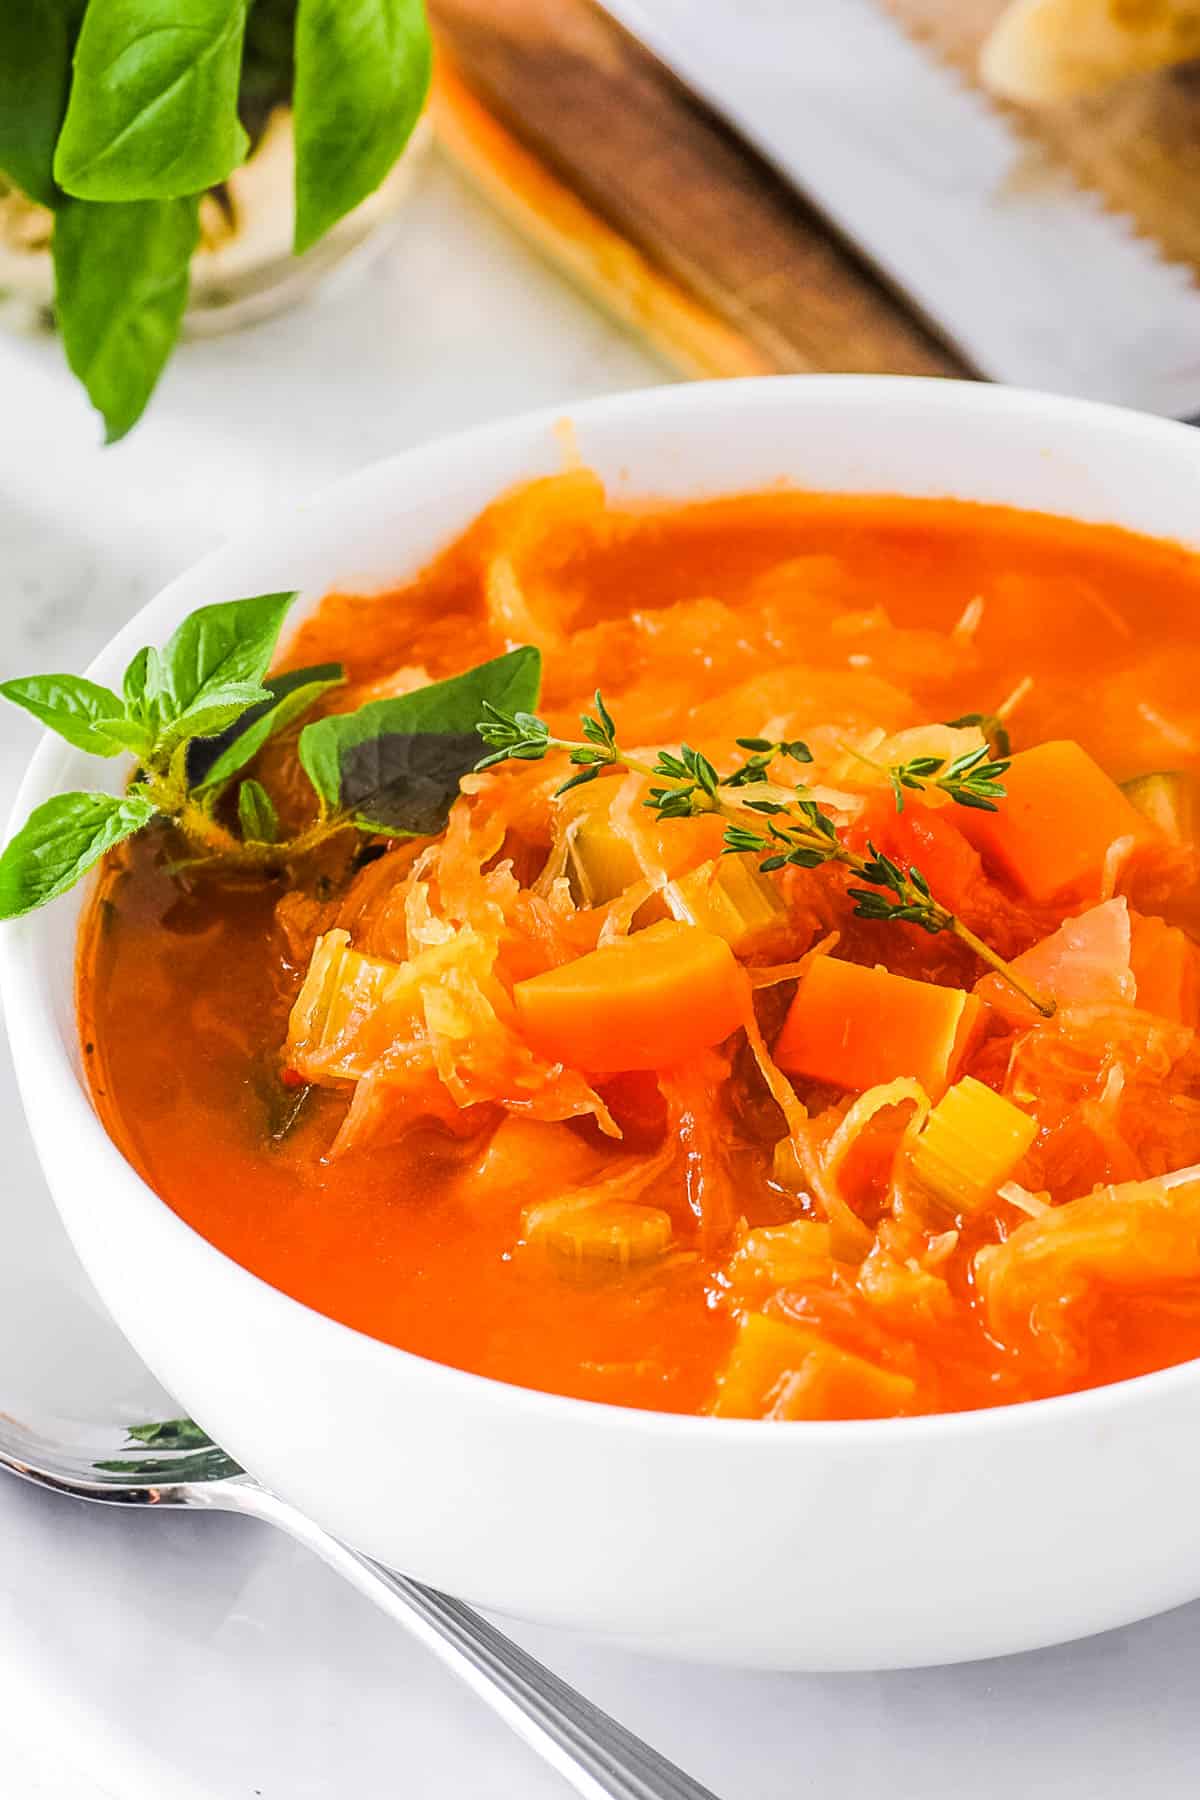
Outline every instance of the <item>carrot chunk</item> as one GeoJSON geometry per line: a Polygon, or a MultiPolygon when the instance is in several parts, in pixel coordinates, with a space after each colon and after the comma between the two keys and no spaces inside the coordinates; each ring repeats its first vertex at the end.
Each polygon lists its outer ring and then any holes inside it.
{"type": "Polygon", "coordinates": [[[1136,847],[1162,840],[1159,832],[1077,742],[1065,740],[1044,743],[1015,755],[1004,778],[1006,796],[995,813],[971,810],[955,820],[959,830],[1032,901],[1043,904],[1069,894],[1083,897],[1098,893],[1108,848],[1118,839],[1132,838],[1136,847]]]}
{"type": "Polygon", "coordinates": [[[667,1068],[730,1035],[744,1020],[749,1002],[748,982],[727,943],[715,934],[679,922],[664,921],[564,965],[515,984],[513,996],[521,1029],[530,1043],[544,1055],[572,1067],[601,1072],[667,1068]]]}
{"type": "Polygon", "coordinates": [[[774,1049],[775,1060],[787,1071],[844,1088],[862,1090],[908,1075],[919,1081],[932,1100],[938,1098],[953,1079],[982,1022],[982,1002],[960,989],[937,986],[891,973],[880,967],[868,968],[827,957],[819,958],[804,976],[774,1049]]]}
{"type": "Polygon", "coordinates": [[[1188,1025],[1195,1025],[1197,1017],[1197,951],[1184,931],[1156,917],[1134,915],[1132,919],[1131,966],[1136,985],[1136,1003],[1141,1010],[1188,1025]]]}

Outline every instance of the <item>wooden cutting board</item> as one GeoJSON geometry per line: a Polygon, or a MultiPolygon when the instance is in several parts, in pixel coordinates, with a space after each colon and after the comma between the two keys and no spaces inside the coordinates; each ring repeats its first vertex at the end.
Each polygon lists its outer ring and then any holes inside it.
{"type": "Polygon", "coordinates": [[[435,124],[444,150],[547,257],[625,322],[639,331],[685,374],[726,376],[787,371],[849,371],[952,375],[972,373],[780,178],[592,0],[428,0],[439,49],[433,101],[435,124]]]}

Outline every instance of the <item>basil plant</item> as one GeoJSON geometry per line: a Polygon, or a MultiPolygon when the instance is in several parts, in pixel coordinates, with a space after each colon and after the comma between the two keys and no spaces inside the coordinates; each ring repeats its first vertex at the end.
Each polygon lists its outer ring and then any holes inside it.
{"type": "Polygon", "coordinates": [[[199,198],[223,183],[252,150],[272,106],[291,99],[295,137],[295,253],[306,250],[380,185],[403,150],[421,111],[430,77],[431,51],[423,0],[0,0],[0,182],[54,211],[55,310],[67,358],[103,419],[109,443],[123,436],[140,417],[178,337],[188,294],[190,261],[199,241],[199,198]]]}

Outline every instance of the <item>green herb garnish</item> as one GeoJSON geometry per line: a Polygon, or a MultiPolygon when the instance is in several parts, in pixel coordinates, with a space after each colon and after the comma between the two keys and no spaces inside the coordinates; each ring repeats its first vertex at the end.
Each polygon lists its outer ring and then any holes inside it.
{"type": "Polygon", "coordinates": [[[294,863],[340,832],[360,831],[383,837],[430,836],[443,829],[462,777],[476,766],[483,745],[473,723],[485,706],[528,708],[538,703],[541,653],[525,646],[448,680],[308,723],[300,730],[297,755],[314,788],[315,818],[294,837],[283,839],[273,798],[259,781],[242,773],[269,739],[292,726],[344,678],[339,664],[266,675],[294,593],[280,593],[208,606],[188,616],[162,650],[146,647],[131,660],[118,692],[70,674],[24,677],[0,684],[0,692],[80,750],[107,758],[128,752],[137,762],[136,776],[124,795],[81,791],[56,796],[38,808],[0,855],[0,919],[23,915],[69,889],[113,847],[150,825],[174,833],[181,863],[262,869],[294,863]]]}
{"type": "Polygon", "coordinates": [[[460,780],[479,762],[480,738],[475,722],[488,706],[524,708],[537,704],[542,662],[537,649],[523,646],[458,676],[398,697],[368,703],[355,712],[329,715],[304,728],[299,741],[300,760],[328,817],[339,817],[365,831],[404,836],[434,835],[443,828],[460,780]]]}
{"type": "MultiPolygon", "coordinates": [[[[858,914],[866,918],[914,924],[932,935],[948,931],[965,943],[1045,1017],[1053,1016],[1054,1006],[1026,986],[1006,962],[933,895],[928,882],[916,867],[903,868],[868,843],[865,857],[845,844],[830,816],[800,788],[787,790],[769,783],[769,765],[779,755],[801,764],[813,760],[806,744],[747,737],[736,740],[747,754],[737,768],[724,775],[700,752],[685,743],[678,752],[660,751],[652,764],[633,757],[621,747],[612,715],[597,691],[594,714],[582,715],[582,741],[554,737],[545,722],[529,712],[509,712],[492,704],[484,705],[478,729],[490,752],[479,764],[482,769],[509,759],[539,760],[552,752],[564,752],[578,771],[559,789],[560,793],[596,778],[604,768],[620,765],[650,782],[645,805],[664,820],[712,812],[726,819],[725,853],[755,855],[767,873],[791,866],[809,870],[834,861],[848,868],[865,886],[847,890],[858,914]],[[757,787],[770,787],[769,794],[756,795],[757,787]]],[[[942,783],[949,779],[961,804],[993,807],[1004,791],[995,776],[1001,764],[984,762],[986,746],[948,765],[937,763],[942,783]],[[971,799],[960,799],[973,772],[986,788],[971,799]]],[[[925,785],[934,771],[914,774],[909,764],[910,781],[925,785]]]]}
{"type": "MultiPolygon", "coordinates": [[[[886,776],[893,790],[897,812],[904,812],[905,792],[939,791],[959,805],[979,810],[996,811],[995,801],[1005,796],[1002,779],[1010,766],[1009,759],[992,760],[990,746],[984,743],[951,759],[921,754],[898,764],[886,764],[850,745],[841,746],[845,752],[858,761],[886,776]]],[[[970,722],[978,723],[978,716],[973,716],[970,722]]]]}
{"type": "Polygon", "coordinates": [[[926,755],[914,757],[904,763],[887,766],[886,773],[894,791],[897,812],[903,812],[905,792],[939,791],[963,807],[994,812],[998,810],[995,802],[1005,796],[1002,780],[1010,765],[1009,760],[992,760],[989,747],[985,744],[951,759],[926,755]]]}
{"type": "Polygon", "coordinates": [[[33,201],[54,210],[55,310],[68,360],[104,420],[108,441],[121,437],[139,418],[177,339],[187,298],[190,262],[198,242],[200,196],[221,187],[248,155],[273,106],[292,100],[296,150],[296,252],[306,250],[380,185],[399,157],[421,112],[430,79],[431,47],[423,0],[0,0],[0,175],[33,201]]]}

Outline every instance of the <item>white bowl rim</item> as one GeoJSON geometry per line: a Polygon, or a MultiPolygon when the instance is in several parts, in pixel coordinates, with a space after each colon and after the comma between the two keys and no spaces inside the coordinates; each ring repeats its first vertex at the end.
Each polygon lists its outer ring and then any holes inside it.
{"type": "MultiPolygon", "coordinates": [[[[761,1451],[804,1434],[806,1441],[885,1450],[895,1442],[1054,1426],[1124,1408],[1200,1382],[1200,1356],[1151,1372],[1055,1396],[979,1408],[880,1419],[795,1421],[732,1419],[631,1407],[528,1388],[447,1364],[386,1342],[298,1300],[228,1255],[172,1209],[123,1156],[99,1119],[38,996],[31,961],[21,956],[19,944],[38,929],[45,915],[36,913],[0,927],[0,995],[23,1097],[37,1079],[51,1087],[66,1128],[78,1130],[156,1228],[170,1233],[202,1261],[216,1258],[234,1284],[251,1284],[260,1306],[301,1310],[319,1332],[354,1343],[358,1354],[394,1367],[397,1358],[447,1393],[483,1394],[497,1407],[552,1421],[589,1419],[600,1429],[665,1435],[686,1443],[756,1443],[761,1451]]],[[[346,475],[303,502],[301,509],[327,508],[359,483],[401,472],[425,456],[500,445],[506,438],[579,421],[605,423],[652,408],[683,415],[696,410],[705,420],[748,392],[786,409],[798,387],[860,402],[898,392],[920,392],[922,404],[969,418],[982,413],[1040,415],[1049,434],[1060,421],[1121,430],[1152,441],[1176,434],[1200,453],[1193,427],[1112,404],[970,381],[914,376],[820,374],[716,380],[633,390],[580,403],[542,408],[440,436],[346,475]]],[[[170,600],[177,585],[194,579],[251,540],[251,533],[240,533],[210,550],[160,590],[104,645],[84,674],[91,678],[118,651],[132,653],[143,615],[170,600]]],[[[6,839],[35,807],[61,790],[52,770],[69,752],[48,731],[39,740],[16,794],[6,839]]],[[[282,520],[290,509],[277,507],[265,524],[282,520]]],[[[786,493],[787,478],[774,485],[786,493]]]]}

